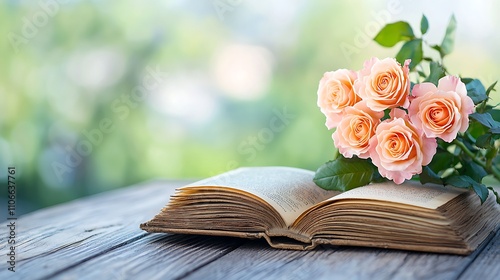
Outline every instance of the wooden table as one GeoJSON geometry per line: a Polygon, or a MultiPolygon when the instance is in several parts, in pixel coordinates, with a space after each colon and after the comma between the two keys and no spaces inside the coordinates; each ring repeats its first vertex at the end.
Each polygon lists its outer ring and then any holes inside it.
{"type": "Polygon", "coordinates": [[[420,253],[394,250],[328,246],[305,252],[272,249],[264,241],[217,237],[158,234],[149,234],[139,229],[139,224],[152,218],[168,201],[175,188],[188,183],[185,181],[152,181],[143,184],[101,194],[33,212],[16,220],[16,272],[9,271],[5,260],[7,249],[7,223],[1,223],[0,251],[3,257],[1,262],[0,279],[288,279],[492,279],[500,279],[500,231],[491,235],[473,255],[465,256],[420,253]]]}

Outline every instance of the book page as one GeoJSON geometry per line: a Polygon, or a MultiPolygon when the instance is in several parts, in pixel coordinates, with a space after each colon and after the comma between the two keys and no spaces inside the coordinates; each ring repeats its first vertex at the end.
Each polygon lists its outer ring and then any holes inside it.
{"type": "Polygon", "coordinates": [[[250,167],[246,168],[241,168],[185,186],[223,186],[248,192],[257,196],[263,199],[278,211],[287,225],[291,225],[298,216],[310,207],[335,195],[339,194],[339,192],[327,191],[320,188],[313,183],[314,172],[302,169],[286,167],[250,167]]]}
{"type": "Polygon", "coordinates": [[[386,201],[399,203],[417,206],[431,209],[435,209],[468,190],[455,188],[450,186],[444,187],[442,186],[429,184],[423,185],[418,182],[412,181],[408,181],[400,185],[398,185],[392,182],[388,182],[373,184],[350,190],[330,199],[331,200],[336,200],[349,198],[366,199],[386,201]]]}

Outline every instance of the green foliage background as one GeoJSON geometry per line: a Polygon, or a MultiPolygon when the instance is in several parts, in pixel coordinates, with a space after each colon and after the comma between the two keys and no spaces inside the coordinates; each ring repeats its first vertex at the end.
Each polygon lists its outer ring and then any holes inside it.
{"type": "MultiPolygon", "coordinates": [[[[26,212],[76,198],[156,178],[198,178],[213,175],[238,166],[277,165],[295,166],[313,170],[332,157],[334,151],[330,132],[325,128],[323,116],[316,107],[316,93],[318,82],[324,72],[341,68],[360,69],[364,60],[374,56],[381,57],[394,56],[394,49],[382,48],[371,40],[385,23],[406,20],[414,26],[419,25],[421,15],[426,14],[429,26],[428,41],[440,44],[450,17],[454,12],[457,20],[457,31],[454,52],[445,58],[448,71],[464,76],[480,78],[487,86],[500,78],[500,38],[487,30],[499,30],[500,24],[494,12],[500,9],[498,2],[486,1],[479,4],[447,2],[437,4],[433,2],[411,3],[407,1],[323,1],[279,2],[230,1],[235,4],[221,14],[216,1],[55,1],[40,1],[57,4],[57,10],[16,50],[12,43],[12,34],[22,36],[24,26],[46,10],[36,1],[4,1],[0,3],[0,33],[5,37],[0,46],[2,57],[0,72],[0,183],[6,187],[7,166],[16,166],[19,211],[26,212]],[[116,118],[112,103],[141,83],[147,66],[156,67],[169,74],[165,81],[170,95],[181,96],[185,92],[176,90],[176,85],[197,85],[198,96],[209,96],[216,109],[209,119],[197,121],[187,115],[169,114],[156,109],[154,98],[139,102],[123,120],[116,118]],[[270,56],[271,73],[261,97],[248,100],[235,98],[215,82],[213,76],[214,54],[230,44],[257,46],[265,49],[270,56]],[[81,132],[96,129],[104,118],[112,118],[114,126],[113,132],[104,134],[101,142],[74,168],[58,177],[53,168],[53,162],[64,162],[69,150],[87,137],[81,132]],[[254,141],[265,131],[269,131],[271,120],[276,117],[276,112],[285,110],[293,116],[283,130],[274,131],[269,141],[254,141]],[[78,83],[78,75],[91,75],[103,70],[108,78],[97,87],[78,83]],[[87,55],[101,52],[119,59],[100,64],[87,55]],[[482,10],[480,23],[489,28],[477,30],[477,15],[467,10],[482,10]],[[399,10],[385,18],[388,6],[398,4],[399,10]],[[105,65],[107,70],[97,69],[96,65],[105,65]],[[481,5],[473,9],[465,5],[481,5]],[[242,145],[248,149],[242,152],[242,145]]],[[[190,107],[191,99],[185,98],[183,103],[163,106],[190,107]]]]}

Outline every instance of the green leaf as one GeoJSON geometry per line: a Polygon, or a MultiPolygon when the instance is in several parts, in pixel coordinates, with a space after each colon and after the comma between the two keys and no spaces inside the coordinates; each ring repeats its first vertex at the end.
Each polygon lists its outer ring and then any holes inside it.
{"type": "Polygon", "coordinates": [[[484,168],[480,166],[476,163],[472,161],[464,161],[462,163],[464,170],[463,174],[468,176],[470,177],[477,182],[481,182],[483,178],[484,177],[488,175],[488,174],[484,169],[484,168]]]}
{"type": "Polygon", "coordinates": [[[440,149],[438,149],[438,150],[433,157],[431,162],[428,165],[429,168],[437,172],[444,170],[451,167],[455,164],[456,158],[455,156],[444,150],[440,149]]]}
{"type": "Polygon", "coordinates": [[[394,23],[388,24],[375,36],[374,40],[381,45],[387,47],[391,47],[401,41],[407,41],[415,38],[413,31],[411,27],[407,22],[400,21],[394,23]]]}
{"type": "Polygon", "coordinates": [[[486,91],[482,83],[477,79],[473,79],[473,80],[467,83],[466,82],[467,95],[473,100],[474,104],[478,104],[487,99],[489,97],[486,95],[486,91]]]}
{"type": "Polygon", "coordinates": [[[469,115],[469,118],[471,118],[477,121],[486,127],[492,129],[500,129],[500,122],[495,121],[489,113],[474,113],[469,115]]]}
{"type": "Polygon", "coordinates": [[[475,193],[480,197],[481,203],[484,203],[489,193],[487,187],[481,183],[477,182],[470,177],[466,175],[459,175],[457,176],[453,176],[449,178],[446,180],[446,184],[447,184],[460,188],[464,188],[473,189],[475,193]]]}
{"type": "Polygon", "coordinates": [[[443,180],[430,168],[428,166],[424,166],[422,170],[422,172],[419,177],[422,184],[429,183],[439,184],[443,184],[443,180]]]}
{"type": "Polygon", "coordinates": [[[500,128],[492,128],[491,130],[490,128],[490,133],[485,133],[477,138],[476,143],[475,143],[477,147],[488,149],[493,148],[494,146],[495,141],[499,139],[500,137],[500,128]]]}
{"type": "Polygon", "coordinates": [[[487,187],[483,184],[481,184],[476,182],[472,184],[473,189],[478,196],[479,196],[481,200],[481,204],[485,202],[489,194],[487,187]]]}
{"type": "Polygon", "coordinates": [[[496,198],[497,205],[498,204],[500,204],[500,196],[493,187],[489,186],[487,188],[492,191],[496,198]]]}
{"type": "Polygon", "coordinates": [[[486,91],[486,95],[489,96],[489,95],[492,90],[495,91],[495,89],[494,89],[498,81],[496,81],[491,85],[490,85],[486,91]]]}
{"type": "Polygon", "coordinates": [[[376,172],[376,168],[369,160],[356,158],[350,158],[350,159],[340,156],[336,159],[328,162],[319,167],[313,180],[320,187],[327,190],[347,191],[351,189],[369,184],[373,176],[376,172]]]}
{"type": "Polygon", "coordinates": [[[454,40],[456,28],[456,20],[453,14],[448,24],[445,35],[441,44],[441,48],[440,52],[442,57],[451,53],[453,49],[454,45],[454,40]]]}
{"type": "Polygon", "coordinates": [[[379,183],[388,181],[388,179],[380,175],[381,174],[377,171],[379,170],[375,170],[375,171],[372,177],[371,182],[374,183],[379,183]]]}
{"type": "Polygon", "coordinates": [[[423,81],[426,82],[430,82],[437,86],[438,84],[439,79],[445,76],[445,72],[443,68],[439,63],[435,62],[430,62],[430,73],[428,77],[423,81]]]}
{"type": "Polygon", "coordinates": [[[455,187],[462,188],[470,188],[472,185],[471,178],[467,176],[463,175],[459,175],[457,176],[452,176],[446,179],[445,182],[447,184],[451,185],[455,187]]]}
{"type": "Polygon", "coordinates": [[[486,112],[489,113],[492,117],[494,120],[499,121],[500,119],[500,110],[496,109],[491,109],[486,112]]]}
{"type": "Polygon", "coordinates": [[[432,45],[431,48],[437,51],[441,54],[441,50],[442,52],[441,47],[442,46],[437,45],[432,45]]]}
{"type": "Polygon", "coordinates": [[[487,128],[480,123],[476,121],[470,121],[469,124],[469,128],[467,129],[468,133],[474,137],[476,139],[482,135],[483,135],[488,132],[488,128],[487,128]]]}
{"type": "Polygon", "coordinates": [[[465,84],[467,84],[473,81],[475,79],[471,78],[466,78],[460,77],[460,80],[465,84]]]}
{"type": "Polygon", "coordinates": [[[422,41],[422,39],[415,39],[410,41],[409,41],[404,44],[396,56],[396,60],[402,64],[403,65],[405,60],[407,59],[411,59],[410,68],[410,70],[415,68],[422,60],[423,56],[422,41]]]}
{"type": "Polygon", "coordinates": [[[494,134],[500,134],[500,127],[497,127],[489,129],[489,133],[490,132],[494,134]]]}
{"type": "Polygon", "coordinates": [[[492,138],[492,134],[488,133],[481,135],[476,139],[476,146],[480,147],[481,148],[487,149],[492,147],[494,143],[494,139],[492,138]]]}
{"type": "MultiPolygon", "coordinates": [[[[499,119],[500,121],[500,110],[496,109],[491,109],[487,111],[492,117],[494,121],[498,122],[499,119]]],[[[500,128],[490,128],[489,131],[490,132],[494,134],[493,139],[492,141],[496,140],[499,138],[500,134],[500,128]]]]}
{"type": "Polygon", "coordinates": [[[429,27],[429,24],[427,19],[425,15],[422,15],[422,16],[420,24],[420,29],[423,36],[427,31],[429,27]]]}
{"type": "Polygon", "coordinates": [[[391,118],[390,115],[390,110],[384,110],[383,113],[384,111],[384,115],[381,120],[383,121],[391,118]]]}

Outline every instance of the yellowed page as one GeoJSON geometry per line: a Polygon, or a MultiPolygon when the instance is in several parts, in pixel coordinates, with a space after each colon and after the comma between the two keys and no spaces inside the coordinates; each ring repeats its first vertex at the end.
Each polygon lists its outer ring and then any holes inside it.
{"type": "Polygon", "coordinates": [[[302,169],[286,167],[251,167],[247,168],[241,168],[185,186],[216,186],[227,187],[248,192],[262,198],[278,211],[287,225],[291,225],[298,216],[310,207],[333,196],[340,192],[327,191],[317,187],[313,181],[314,172],[302,169]]]}
{"type": "Polygon", "coordinates": [[[366,199],[387,201],[417,206],[431,209],[435,209],[449,201],[465,191],[464,189],[460,189],[449,186],[447,187],[429,184],[423,185],[417,182],[411,181],[407,181],[400,185],[398,185],[392,182],[387,182],[369,185],[351,190],[338,195],[329,200],[336,200],[350,198],[357,198],[366,199]]]}

